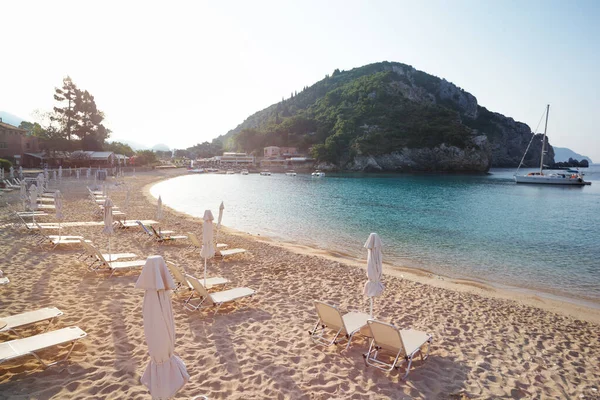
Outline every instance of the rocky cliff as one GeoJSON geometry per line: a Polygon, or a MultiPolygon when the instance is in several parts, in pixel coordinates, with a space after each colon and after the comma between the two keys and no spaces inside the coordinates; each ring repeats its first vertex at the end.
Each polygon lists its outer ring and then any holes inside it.
{"type": "MultiPolygon", "coordinates": [[[[350,170],[383,171],[486,171],[491,167],[517,167],[531,138],[531,130],[527,125],[481,107],[474,96],[450,82],[417,70],[411,66],[399,63],[382,62],[346,71],[337,70],[331,75],[285,100],[256,113],[222,138],[228,147],[259,154],[266,145],[295,146],[313,155],[322,167],[350,170]]],[[[525,165],[534,166],[539,165],[541,143],[537,140],[531,145],[525,165]]],[[[553,163],[553,151],[550,146],[545,162],[553,163]]]]}

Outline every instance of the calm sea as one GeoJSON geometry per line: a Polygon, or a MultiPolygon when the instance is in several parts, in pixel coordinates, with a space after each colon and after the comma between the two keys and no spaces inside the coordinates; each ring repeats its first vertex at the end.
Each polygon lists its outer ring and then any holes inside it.
{"type": "Polygon", "coordinates": [[[287,176],[279,173],[271,176],[198,174],[179,177],[156,184],[151,191],[155,197],[161,195],[164,203],[175,209],[200,218],[206,209],[211,209],[216,219],[220,202],[225,204],[223,224],[234,229],[366,258],[366,252],[362,247],[370,232],[378,232],[384,243],[384,261],[394,265],[419,267],[441,275],[478,280],[589,302],[600,307],[600,165],[594,165],[584,172],[593,185],[584,187],[558,187],[515,184],[512,178],[515,170],[495,169],[489,175],[329,174],[324,178],[314,178],[309,175],[287,176]]]}

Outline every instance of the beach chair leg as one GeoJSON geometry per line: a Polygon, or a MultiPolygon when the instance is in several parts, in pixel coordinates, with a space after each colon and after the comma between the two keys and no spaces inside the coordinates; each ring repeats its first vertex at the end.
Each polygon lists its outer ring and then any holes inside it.
{"type": "Polygon", "coordinates": [[[220,304],[216,304],[216,308],[214,314],[212,315],[216,315],[218,311],[223,303],[218,303],[220,304]]]}
{"type": "Polygon", "coordinates": [[[427,350],[425,354],[424,355],[422,351],[420,348],[421,360],[426,360],[429,356],[430,349],[432,341],[432,338],[430,338],[427,342],[427,350]]]}
{"type": "Polygon", "coordinates": [[[311,330],[309,330],[309,334],[311,337],[315,335],[317,330],[319,327],[321,321],[319,318],[315,325],[313,329],[311,330]]]}
{"type": "Polygon", "coordinates": [[[54,317],[50,319],[48,324],[44,330],[43,332],[47,332],[50,327],[51,326],[53,322],[56,317],[54,317]]]}
{"type": "Polygon", "coordinates": [[[77,341],[73,341],[70,347],[68,352],[65,357],[59,360],[52,363],[45,363],[35,352],[31,352],[31,353],[43,366],[45,368],[67,361],[77,341]]]}
{"type": "Polygon", "coordinates": [[[353,339],[354,334],[350,334],[352,335],[347,335],[348,341],[347,346],[346,344],[345,350],[346,350],[350,347],[352,339],[353,339]]]}
{"type": "Polygon", "coordinates": [[[409,374],[413,359],[413,358],[412,354],[410,357],[407,357],[408,361],[408,363],[406,367],[406,371],[403,377],[402,376],[402,380],[405,380],[409,374]]]}

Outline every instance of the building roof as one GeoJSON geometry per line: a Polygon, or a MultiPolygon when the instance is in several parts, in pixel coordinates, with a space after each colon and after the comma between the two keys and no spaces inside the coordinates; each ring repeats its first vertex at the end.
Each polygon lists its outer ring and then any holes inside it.
{"type": "Polygon", "coordinates": [[[44,154],[45,153],[23,153],[26,155],[41,159],[42,159],[46,158],[44,154]]]}
{"type": "Polygon", "coordinates": [[[28,131],[24,129],[20,128],[17,127],[4,122],[0,122],[0,127],[7,129],[19,131],[23,133],[27,133],[28,131]]]}
{"type": "Polygon", "coordinates": [[[113,156],[113,152],[105,152],[85,151],[78,150],[71,153],[71,157],[77,158],[81,156],[79,155],[84,155],[84,157],[89,159],[92,160],[108,160],[108,159],[112,154],[113,156]]]}

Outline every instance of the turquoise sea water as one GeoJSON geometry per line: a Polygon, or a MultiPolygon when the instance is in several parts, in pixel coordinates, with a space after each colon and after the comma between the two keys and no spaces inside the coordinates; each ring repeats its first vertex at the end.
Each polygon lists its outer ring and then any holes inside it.
{"type": "Polygon", "coordinates": [[[446,276],[479,280],[590,302],[600,306],[600,166],[593,166],[586,171],[586,179],[594,182],[589,187],[558,187],[515,184],[512,178],[515,170],[493,169],[489,175],[329,174],[324,178],[312,178],[309,174],[290,177],[278,173],[271,176],[247,175],[187,175],[159,183],[150,190],[155,197],[161,195],[164,203],[179,211],[201,217],[206,209],[211,209],[216,218],[220,201],[226,205],[222,224],[235,229],[366,258],[363,245],[370,232],[378,232],[384,243],[384,261],[394,265],[418,267],[446,276]]]}

